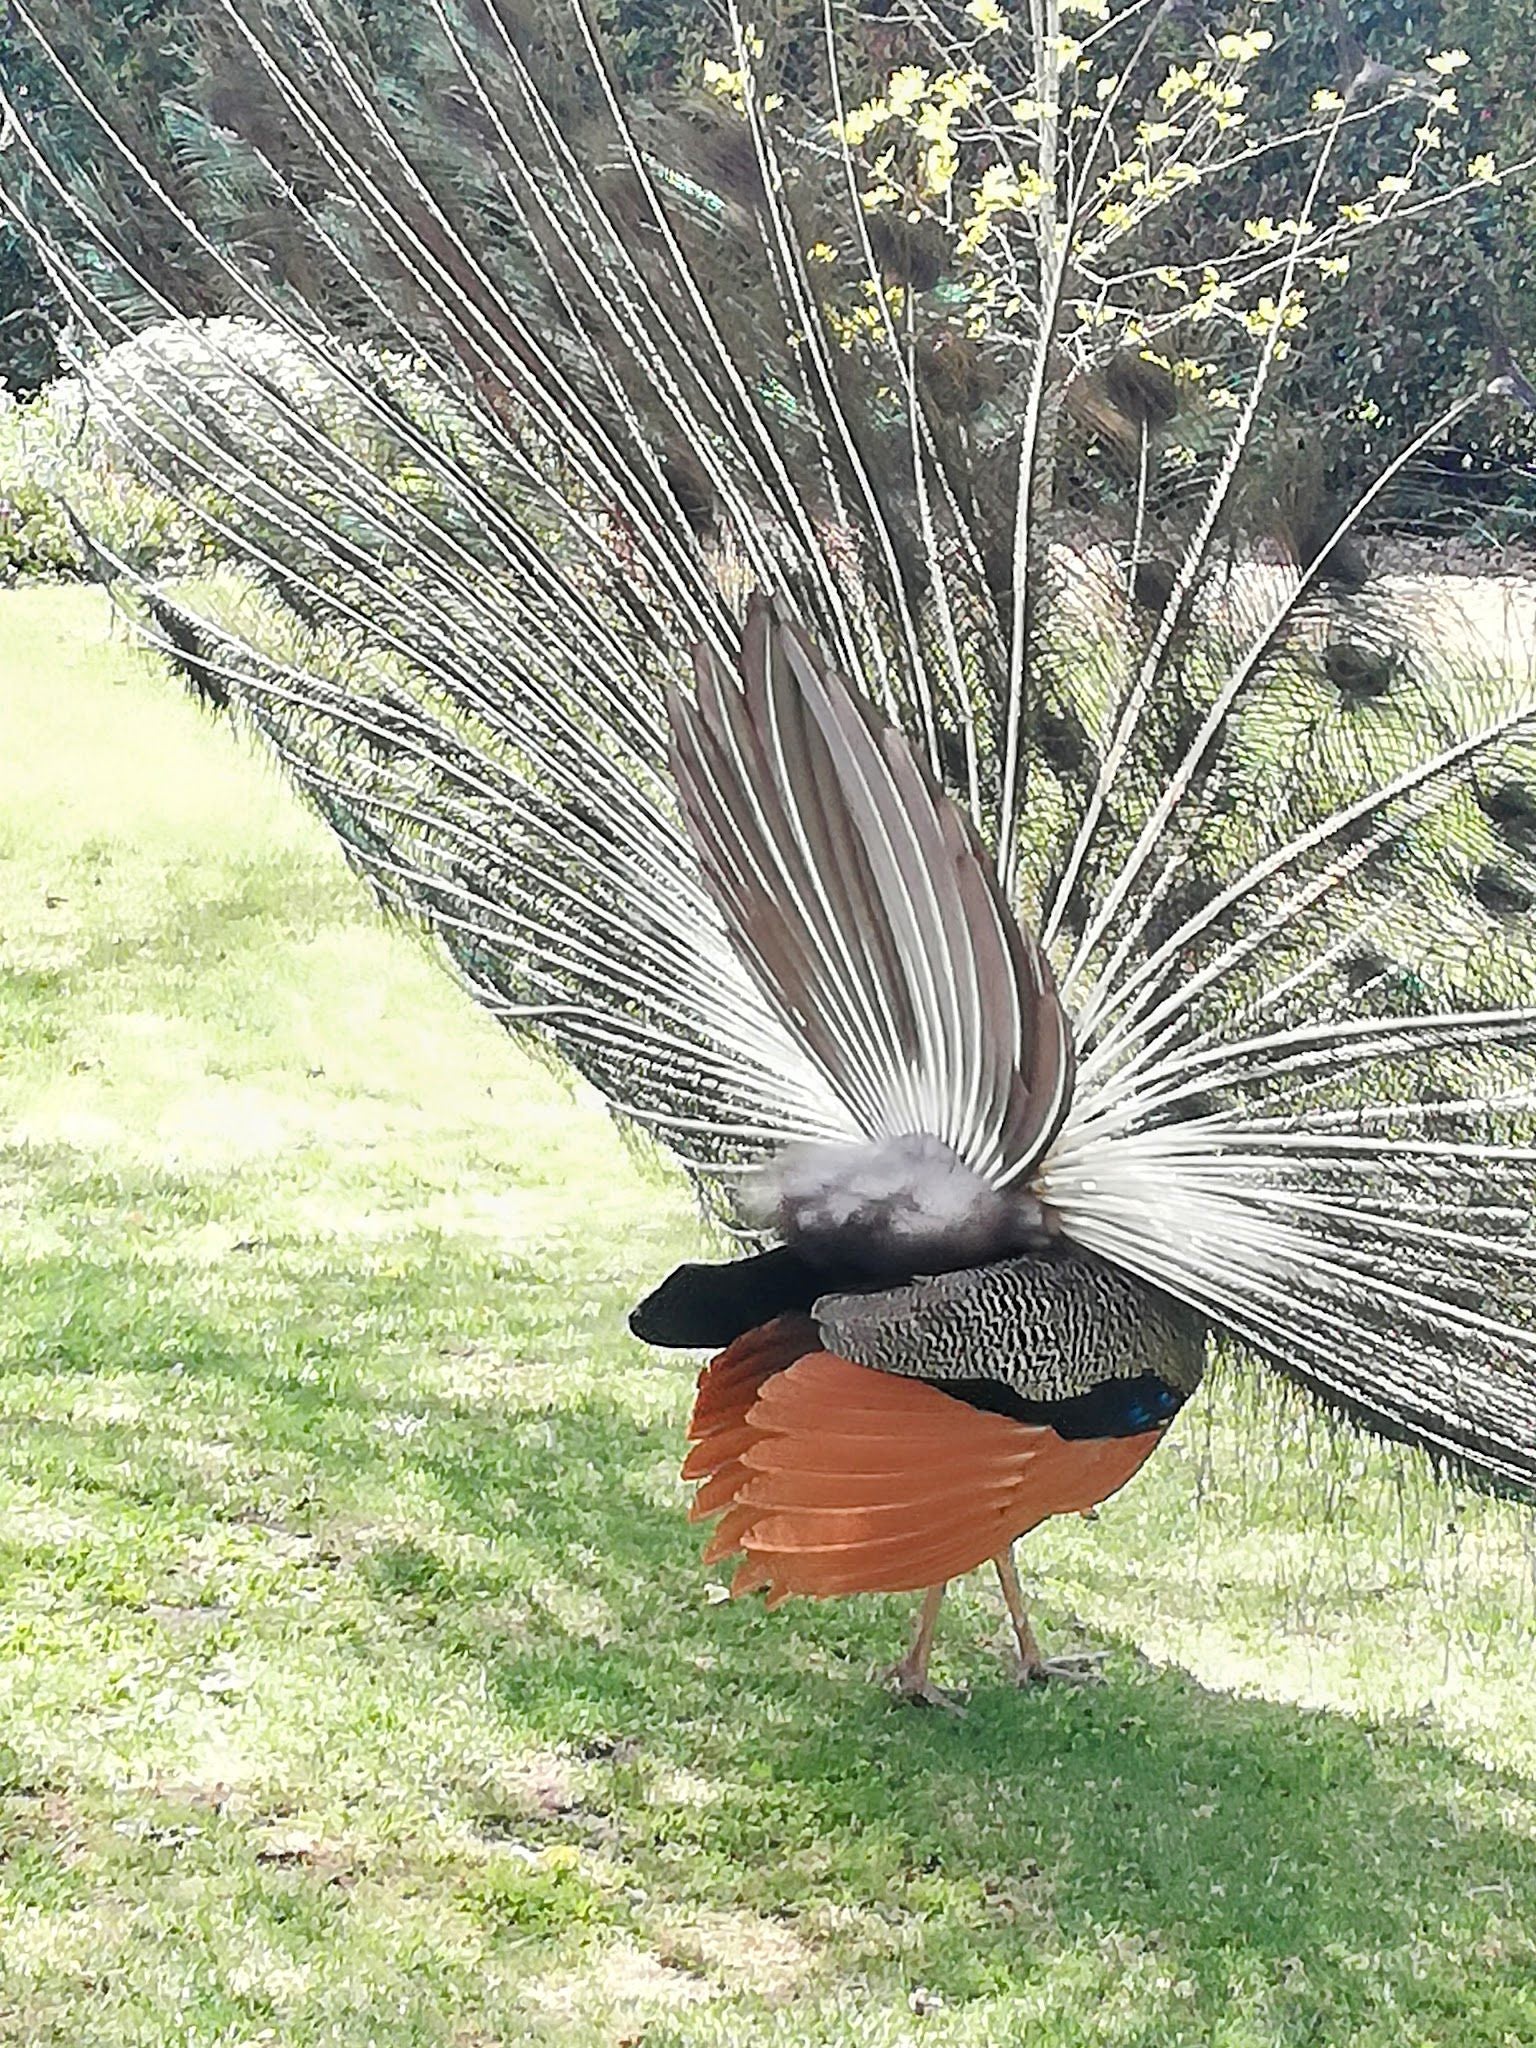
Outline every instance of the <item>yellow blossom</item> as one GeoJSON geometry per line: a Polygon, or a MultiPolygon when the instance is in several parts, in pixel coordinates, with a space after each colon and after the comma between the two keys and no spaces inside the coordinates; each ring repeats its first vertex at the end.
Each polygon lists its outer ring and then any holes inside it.
{"type": "Polygon", "coordinates": [[[995,163],[986,169],[976,190],[975,203],[978,210],[1010,206],[1014,204],[1018,181],[1009,166],[995,163]]]}
{"type": "Polygon", "coordinates": [[[1262,337],[1277,329],[1292,329],[1303,324],[1307,316],[1306,306],[1297,294],[1290,293],[1283,305],[1272,296],[1267,294],[1261,297],[1252,309],[1241,313],[1240,318],[1250,333],[1262,337]]]}
{"type": "Polygon", "coordinates": [[[884,100],[872,100],[852,110],[842,121],[839,132],[843,141],[856,148],[862,145],[877,128],[891,117],[891,109],[884,100]]]}
{"type": "Polygon", "coordinates": [[[1249,63],[1273,46],[1273,33],[1266,29],[1254,29],[1243,33],[1228,33],[1221,36],[1217,44],[1218,53],[1224,61],[1235,63],[1249,63]]]}
{"type": "Polygon", "coordinates": [[[964,12],[978,23],[983,33],[989,35],[1004,32],[1008,26],[1007,19],[995,0],[969,0],[964,12]]]}
{"type": "Polygon", "coordinates": [[[1158,87],[1158,98],[1169,107],[1191,93],[1200,92],[1210,78],[1211,66],[1207,60],[1201,60],[1192,67],[1178,66],[1173,68],[1158,87]]]}
{"type": "Polygon", "coordinates": [[[710,92],[719,97],[741,99],[744,92],[744,78],[741,70],[732,68],[712,59],[705,59],[703,66],[703,83],[710,92]]]}
{"type": "Polygon", "coordinates": [[[953,141],[947,137],[931,144],[924,152],[919,165],[919,186],[926,197],[938,197],[947,191],[953,182],[958,165],[958,150],[953,141]]]}
{"type": "Polygon", "coordinates": [[[915,65],[903,67],[895,72],[888,81],[884,103],[891,117],[906,118],[928,90],[928,74],[924,68],[915,65]]]}

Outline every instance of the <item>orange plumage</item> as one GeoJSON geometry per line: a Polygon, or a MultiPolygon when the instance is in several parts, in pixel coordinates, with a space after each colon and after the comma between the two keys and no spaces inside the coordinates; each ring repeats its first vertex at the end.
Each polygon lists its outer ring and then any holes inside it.
{"type": "Polygon", "coordinates": [[[1135,1473],[1162,1437],[1163,1429],[1100,1440],[1065,1440],[1052,1429],[981,1411],[931,1386],[867,1369],[823,1350],[812,1321],[795,1315],[749,1332],[712,1360],[700,1377],[683,1477],[701,1481],[692,1517],[721,1516],[705,1560],[744,1553],[732,1592],[766,1589],[770,1607],[788,1598],[929,1588],[980,1566],[1051,1515],[1085,1511],[1109,1497],[1135,1473]]]}

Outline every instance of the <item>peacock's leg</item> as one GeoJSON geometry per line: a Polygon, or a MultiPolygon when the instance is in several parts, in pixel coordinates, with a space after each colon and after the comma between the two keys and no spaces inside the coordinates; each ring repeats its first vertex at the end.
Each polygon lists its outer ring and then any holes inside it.
{"type": "Polygon", "coordinates": [[[955,1702],[929,1681],[927,1673],[939,1612],[948,1582],[942,1582],[926,1591],[917,1619],[912,1640],[905,1658],[884,1673],[885,1682],[892,1685],[902,1698],[958,1713],[962,1711],[955,1702]]]}
{"type": "Polygon", "coordinates": [[[1018,1654],[1018,1682],[1021,1686],[1062,1679],[1080,1683],[1098,1679],[1101,1659],[1095,1655],[1073,1656],[1049,1660],[1043,1657],[1029,1620],[1010,1544],[993,1559],[1016,1639],[1018,1654]]]}

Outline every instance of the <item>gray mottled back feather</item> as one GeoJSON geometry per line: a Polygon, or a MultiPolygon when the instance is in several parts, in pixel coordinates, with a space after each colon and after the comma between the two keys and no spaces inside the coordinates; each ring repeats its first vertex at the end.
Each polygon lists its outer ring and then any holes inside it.
{"type": "Polygon", "coordinates": [[[1202,1321],[1170,1297],[1113,1265],[1076,1251],[1062,1250],[929,1277],[880,1293],[830,1295],[816,1302],[813,1313],[827,1347],[861,1366],[929,1381],[995,1379],[1029,1402],[1067,1401],[1090,1393],[1107,1381],[1153,1374],[1182,1394],[1194,1391],[1204,1371],[1205,1339],[1202,1321]]]}

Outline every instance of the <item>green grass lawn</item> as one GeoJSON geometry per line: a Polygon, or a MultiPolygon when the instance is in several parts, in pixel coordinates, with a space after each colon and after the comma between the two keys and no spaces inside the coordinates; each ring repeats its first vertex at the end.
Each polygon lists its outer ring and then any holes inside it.
{"type": "Polygon", "coordinates": [[[1536,1676],[1530,1528],[1516,1510],[1434,1489],[1417,1465],[1312,1426],[1297,1407],[1220,1382],[1099,1519],[1045,1529],[1024,1548],[1048,1640],[1110,1649],[1102,1688],[1020,1695],[1007,1685],[995,1591],[977,1580],[948,1612],[936,1675],[969,1695],[963,1721],[895,1704],[868,1681],[905,1633],[908,1602],[876,1600],[779,1612],[719,1602],[676,1476],[691,1375],[627,1339],[625,1306],[697,1239],[682,1188],[620,1145],[594,1104],[525,1062],[411,937],[389,929],[275,776],[111,633],[97,596],[42,590],[0,598],[0,2039],[36,2044],[456,2044],[901,2044],[1267,2044],[1536,2045],[1536,1676]]]}

